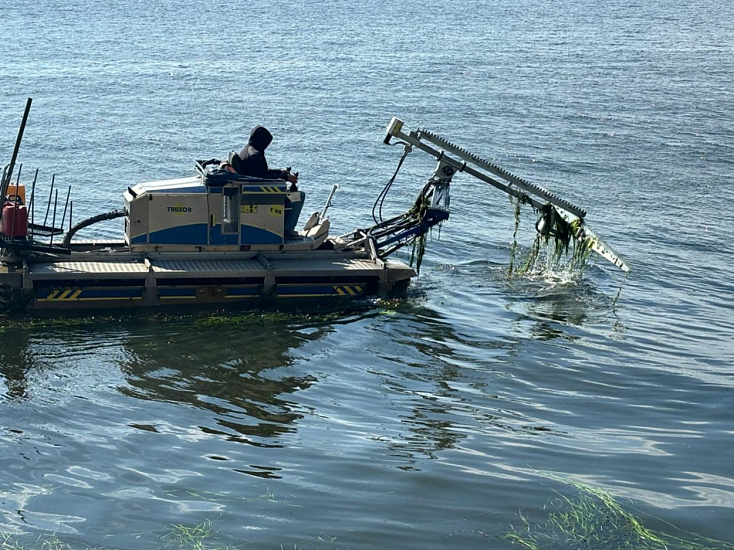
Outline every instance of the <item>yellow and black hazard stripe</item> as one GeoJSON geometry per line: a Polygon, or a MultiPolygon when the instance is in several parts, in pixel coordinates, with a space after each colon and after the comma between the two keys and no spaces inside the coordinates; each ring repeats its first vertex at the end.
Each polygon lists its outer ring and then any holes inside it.
{"type": "Polygon", "coordinates": [[[38,298],[39,301],[45,301],[60,302],[77,300],[82,293],[82,289],[78,288],[67,288],[65,289],[54,289],[44,298],[38,298]]]}
{"type": "Polygon", "coordinates": [[[286,191],[285,188],[283,188],[276,186],[260,186],[260,189],[262,193],[283,193],[286,191]]]}
{"type": "Polygon", "coordinates": [[[77,301],[96,301],[119,300],[140,300],[144,291],[143,287],[124,287],[86,288],[72,287],[74,288],[55,288],[48,290],[41,290],[36,293],[36,301],[41,302],[52,302],[57,303],[77,301]]]}
{"type": "Polygon", "coordinates": [[[285,185],[260,185],[256,186],[243,186],[242,191],[243,195],[264,194],[285,194],[287,190],[285,185]]]}
{"type": "Polygon", "coordinates": [[[346,296],[347,295],[352,296],[356,296],[363,293],[363,288],[359,285],[342,285],[340,286],[333,286],[334,289],[338,295],[346,296]]]}

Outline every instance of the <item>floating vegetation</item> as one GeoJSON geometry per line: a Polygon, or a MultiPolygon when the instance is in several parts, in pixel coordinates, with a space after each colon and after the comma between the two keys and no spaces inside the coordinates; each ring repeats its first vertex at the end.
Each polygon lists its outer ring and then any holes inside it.
{"type": "Polygon", "coordinates": [[[194,325],[200,327],[214,327],[227,326],[231,327],[236,326],[243,325],[262,324],[265,320],[260,312],[234,313],[225,312],[212,314],[201,318],[195,318],[194,325]]]}
{"type": "Polygon", "coordinates": [[[262,326],[269,324],[285,324],[291,326],[296,326],[300,323],[307,323],[311,326],[318,323],[329,323],[341,321],[346,316],[362,312],[374,304],[355,302],[346,305],[335,302],[331,304],[320,304],[316,306],[310,305],[308,312],[295,308],[291,308],[283,310],[258,310],[242,312],[237,310],[219,310],[215,312],[186,317],[196,326],[201,328],[236,327],[246,327],[255,325],[262,326]]]}
{"type": "Polygon", "coordinates": [[[15,318],[7,315],[0,315],[0,335],[13,329],[28,330],[44,328],[71,327],[96,326],[99,322],[101,318],[89,317],[44,318],[32,317],[19,317],[15,318]]]}
{"type": "Polygon", "coordinates": [[[550,509],[547,521],[533,526],[524,515],[520,514],[521,525],[513,526],[505,535],[505,539],[518,546],[533,550],[604,550],[608,549],[623,550],[734,550],[734,545],[725,542],[702,537],[692,533],[684,532],[669,523],[668,526],[687,537],[655,531],[645,526],[640,519],[625,510],[617,500],[604,490],[580,483],[565,481],[578,492],[574,497],[568,497],[558,492],[559,498],[543,508],[550,509]]]}

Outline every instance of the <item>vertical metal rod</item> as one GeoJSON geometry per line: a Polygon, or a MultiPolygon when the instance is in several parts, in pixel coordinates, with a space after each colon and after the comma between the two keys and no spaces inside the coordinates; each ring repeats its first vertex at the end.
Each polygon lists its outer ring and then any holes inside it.
{"type": "Polygon", "coordinates": [[[31,220],[31,227],[30,225],[31,233],[31,240],[33,240],[33,235],[34,229],[33,231],[34,221],[34,205],[35,189],[38,173],[38,168],[36,170],[32,184],[31,190],[31,194],[29,203],[29,207],[31,220]]]}
{"type": "Polygon", "coordinates": [[[4,197],[11,179],[21,142],[27,120],[32,102],[32,98],[28,98],[18,135],[12,155],[11,160],[6,178],[0,183],[0,197],[4,197]]]}
{"type": "Polygon", "coordinates": [[[69,211],[70,218],[69,221],[69,230],[70,232],[72,227],[73,209],[73,201],[70,202],[69,211]]]}
{"type": "Polygon", "coordinates": [[[46,225],[49,212],[54,189],[55,175],[54,173],[52,176],[52,181],[48,202],[46,212],[44,219],[43,225],[45,226],[46,225]]]}
{"type": "Polygon", "coordinates": [[[23,164],[21,164],[23,163],[19,164],[19,170],[16,182],[16,188],[19,184],[19,182],[22,170],[23,164]]]}
{"type": "Polygon", "coordinates": [[[38,173],[38,169],[36,169],[31,187],[31,191],[30,198],[28,204],[28,209],[32,212],[34,200],[35,192],[35,187],[37,179],[38,173]]]}
{"type": "Polygon", "coordinates": [[[55,224],[56,214],[57,208],[58,190],[56,190],[54,200],[54,207],[52,223],[51,228],[51,233],[50,242],[49,244],[53,245],[53,240],[55,224]]]}
{"type": "Polygon", "coordinates": [[[71,186],[69,186],[65,203],[62,219],[60,224],[60,228],[63,229],[65,223],[65,219],[67,210],[69,203],[71,188],[71,186]]]}

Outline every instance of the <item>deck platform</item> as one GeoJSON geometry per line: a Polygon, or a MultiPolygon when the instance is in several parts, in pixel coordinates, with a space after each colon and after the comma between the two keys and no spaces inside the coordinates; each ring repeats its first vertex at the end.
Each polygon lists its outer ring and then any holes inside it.
{"type": "Polygon", "coordinates": [[[385,262],[369,258],[332,253],[321,254],[312,252],[308,254],[251,255],[247,257],[215,256],[194,259],[173,255],[144,256],[127,254],[88,255],[81,253],[82,258],[56,259],[52,261],[36,261],[15,272],[0,266],[0,282],[17,297],[22,296],[28,309],[68,309],[114,307],[132,307],[200,303],[230,303],[234,301],[277,300],[292,298],[354,298],[373,294],[386,295],[416,275],[412,268],[399,262],[385,262]]]}

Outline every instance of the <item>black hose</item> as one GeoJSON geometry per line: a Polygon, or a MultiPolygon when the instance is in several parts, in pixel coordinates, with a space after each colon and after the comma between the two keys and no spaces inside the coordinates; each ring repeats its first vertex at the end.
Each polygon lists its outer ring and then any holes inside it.
{"type": "Polygon", "coordinates": [[[84,228],[100,222],[114,219],[126,216],[128,212],[119,210],[115,210],[110,212],[94,216],[80,222],[72,227],[66,235],[62,243],[62,247],[69,247],[73,236],[80,230],[84,228]]]}
{"type": "Polygon", "coordinates": [[[385,199],[404,161],[411,149],[406,146],[403,154],[399,162],[395,172],[391,178],[378,196],[378,197],[372,208],[372,216],[375,223],[378,223],[377,216],[382,223],[382,207],[385,199]],[[379,209],[378,216],[375,215],[375,212],[378,208],[379,203],[379,209]]]}

